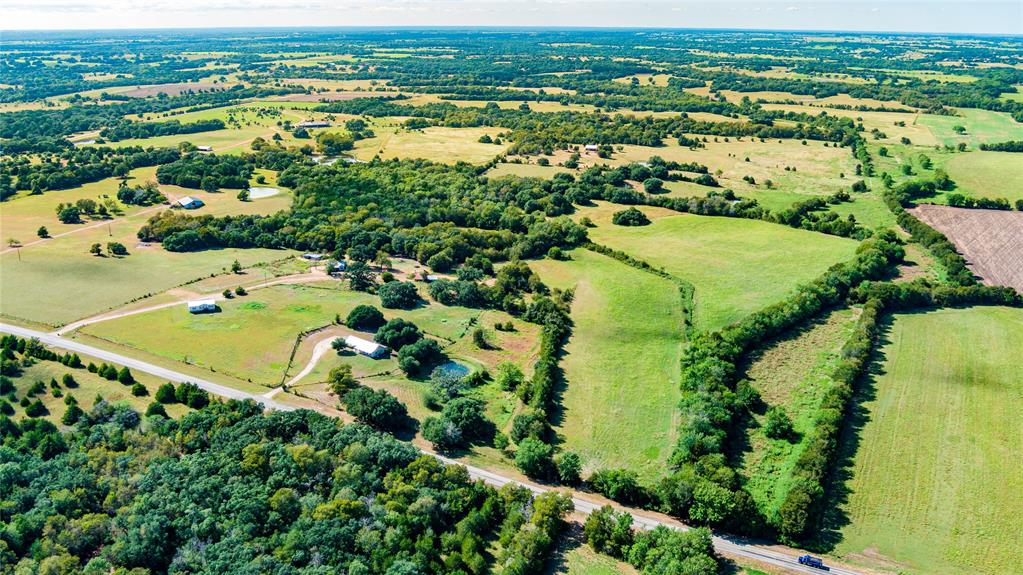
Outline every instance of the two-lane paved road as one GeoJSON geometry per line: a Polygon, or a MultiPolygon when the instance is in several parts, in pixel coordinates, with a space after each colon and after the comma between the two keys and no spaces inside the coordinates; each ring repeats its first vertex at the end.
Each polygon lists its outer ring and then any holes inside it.
{"type": "MultiPolygon", "coordinates": [[[[94,357],[106,361],[126,366],[134,370],[179,383],[190,382],[211,393],[230,399],[251,399],[260,403],[268,409],[291,411],[294,407],[280,403],[264,396],[252,394],[123,355],[98,348],[53,334],[1,323],[0,332],[12,334],[24,338],[36,338],[46,345],[94,357]]],[[[750,559],[784,569],[789,572],[816,575],[825,573],[821,570],[801,565],[797,562],[798,551],[781,552],[779,546],[769,547],[746,542],[741,539],[721,536],[713,536],[713,545],[718,552],[730,556],[750,559]]],[[[491,471],[465,464],[432,452],[423,451],[446,464],[461,465],[467,468],[470,477],[498,487],[511,483],[527,488],[537,494],[551,490],[541,486],[507,477],[491,471]]],[[[676,529],[689,529],[680,523],[653,518],[636,510],[621,508],[631,514],[635,525],[639,528],[649,530],[661,525],[676,529]]],[[[577,512],[587,515],[600,508],[601,504],[586,499],[572,492],[572,501],[577,512]]],[[[835,575],[859,575],[861,573],[842,568],[831,567],[829,572],[835,575]]]]}

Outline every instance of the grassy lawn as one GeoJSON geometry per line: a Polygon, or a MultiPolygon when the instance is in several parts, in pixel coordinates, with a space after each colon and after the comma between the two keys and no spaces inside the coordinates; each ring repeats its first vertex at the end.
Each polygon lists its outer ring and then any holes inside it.
{"type": "Polygon", "coordinates": [[[666,210],[642,208],[653,220],[649,226],[633,227],[616,226],[610,222],[612,214],[624,207],[601,203],[598,207],[579,210],[577,217],[588,216],[598,225],[588,231],[593,241],[628,253],[695,285],[695,328],[703,330],[715,330],[734,322],[754,311],[781,300],[799,284],[814,279],[832,265],[850,259],[858,244],[851,240],[754,220],[681,214],[666,210]]]}
{"type": "Polygon", "coordinates": [[[939,144],[954,146],[961,142],[967,143],[971,148],[975,148],[981,143],[990,143],[1023,139],[1023,124],[1016,122],[1007,113],[965,108],[957,110],[960,116],[949,116],[927,115],[922,116],[920,121],[932,131],[939,144]],[[957,124],[966,128],[966,133],[962,135],[957,134],[953,129],[957,124]]]}
{"type": "Polygon", "coordinates": [[[839,351],[850,334],[856,314],[850,310],[838,310],[826,318],[769,343],[752,355],[746,370],[746,377],[761,396],[766,407],[781,406],[792,420],[794,429],[799,435],[800,440],[770,439],[763,432],[764,413],[756,414],[754,423],[748,427],[745,448],[740,455],[739,466],[746,481],[746,486],[762,512],[769,517],[776,512],[789,488],[793,467],[804,446],[802,440],[812,431],[822,396],[833,385],[830,375],[839,357],[839,351]]]}
{"type": "MultiPolygon", "coordinates": [[[[12,378],[15,385],[17,401],[25,396],[29,387],[37,381],[42,381],[46,386],[46,391],[29,399],[41,399],[50,413],[44,417],[61,427],[60,420],[66,410],[63,397],[55,397],[48,386],[51,378],[61,382],[64,374],[72,374],[79,387],[69,388],[61,385],[61,393],[65,396],[70,395],[75,397],[83,410],[89,411],[95,403],[98,395],[112,403],[124,402],[140,413],[144,413],[157,389],[165,381],[145,373],[133,371],[134,378],[146,387],[148,392],[146,396],[134,396],[131,392],[131,387],[101,377],[82,368],[73,369],[54,361],[38,361],[33,365],[23,369],[22,374],[17,377],[12,378]]],[[[168,415],[176,419],[188,411],[188,407],[178,404],[165,405],[168,415]]],[[[11,402],[16,411],[13,417],[17,420],[25,418],[24,409],[16,402],[11,402]]],[[[100,365],[100,361],[88,356],[80,356],[85,366],[91,362],[100,365]]]]}
{"type": "Polygon", "coordinates": [[[279,384],[297,336],[301,332],[330,324],[337,313],[344,317],[355,306],[364,303],[378,304],[378,299],[369,294],[342,290],[338,287],[299,285],[281,285],[254,291],[248,296],[220,302],[221,313],[190,315],[182,305],[94,324],[83,328],[83,333],[144,350],[171,359],[203,366],[242,379],[265,385],[279,384]]]}
{"type": "MultiPolygon", "coordinates": [[[[300,333],[332,324],[337,314],[343,319],[356,305],[369,304],[379,308],[379,298],[371,294],[342,289],[340,282],[325,281],[298,285],[279,285],[252,291],[250,295],[220,302],[220,313],[192,315],[181,305],[93,324],[82,329],[83,333],[146,351],[172,360],[190,363],[243,380],[249,380],[262,385],[278,385],[285,375],[292,349],[300,333]]],[[[462,338],[481,311],[432,303],[412,310],[384,310],[386,318],[401,317],[414,322],[427,333],[448,342],[462,338]]],[[[364,376],[394,370],[398,364],[393,360],[377,361],[355,355],[347,355],[339,360],[330,353],[302,382],[307,383],[324,381],[326,373],[340,360],[353,364],[358,375],[364,376]]],[[[304,344],[296,353],[290,374],[298,373],[312,356],[312,345],[304,344]]],[[[362,334],[363,338],[372,339],[372,334],[362,334]]]]}
{"type": "Polygon", "coordinates": [[[684,334],[683,313],[679,291],[673,283],[601,255],[581,249],[572,251],[570,261],[542,260],[529,264],[552,287],[576,288],[571,312],[574,328],[561,363],[567,382],[561,401],[563,412],[557,431],[564,438],[564,448],[581,454],[587,469],[627,467],[650,479],[663,472],[665,461],[674,445],[675,413],[680,394],[678,387],[678,365],[684,334]]]}
{"type": "Polygon", "coordinates": [[[1023,407],[1023,368],[1018,354],[1023,347],[1023,310],[992,307],[965,308],[896,316],[881,350],[880,369],[863,397],[866,421],[859,433],[859,447],[847,486],[851,492],[843,510],[851,522],[844,527],[838,553],[855,562],[903,566],[906,573],[1006,573],[1020,570],[1018,543],[1023,513],[1023,484],[1019,456],[1023,449],[1023,424],[1018,416],[1023,407]]]}

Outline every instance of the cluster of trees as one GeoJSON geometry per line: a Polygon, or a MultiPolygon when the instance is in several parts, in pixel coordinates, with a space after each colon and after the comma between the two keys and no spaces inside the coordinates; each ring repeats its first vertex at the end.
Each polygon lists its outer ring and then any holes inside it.
{"type": "Polygon", "coordinates": [[[612,223],[623,226],[643,226],[651,224],[649,218],[641,211],[633,206],[624,210],[613,213],[612,223]]]}
{"type": "Polygon", "coordinates": [[[278,573],[299,573],[326,569],[333,572],[407,574],[419,573],[482,574],[501,564],[505,573],[524,575],[540,567],[563,526],[563,518],[573,506],[567,497],[549,493],[534,498],[528,490],[511,486],[498,490],[470,480],[465,468],[444,465],[385,434],[306,411],[265,414],[257,403],[229,401],[192,412],[175,422],[157,414],[142,417],[129,408],[100,402],[80,419],[73,432],[63,435],[45,420],[27,419],[19,423],[0,415],[0,450],[6,463],[2,517],[7,528],[0,533],[0,561],[19,571],[104,573],[135,570],[150,572],[206,570],[225,573],[243,571],[255,566],[278,573]],[[117,460],[118,477],[111,481],[108,462],[117,460]]]}
{"type": "Polygon", "coordinates": [[[1023,152],[1023,141],[1019,140],[1013,140],[1015,141],[1010,141],[995,143],[981,143],[979,147],[982,150],[988,151],[1009,152],[1023,152]]]}
{"type": "MultiPolygon", "coordinates": [[[[956,207],[985,209],[1008,210],[1012,210],[1012,205],[1007,199],[1003,198],[972,197],[957,193],[947,194],[947,202],[949,206],[956,207]]],[[[1023,201],[1017,200],[1016,205],[1019,210],[1023,211],[1023,201]]]]}
{"type": "Polygon", "coordinates": [[[130,205],[146,206],[166,202],[166,197],[159,190],[157,185],[153,182],[147,182],[141,185],[135,186],[128,186],[123,180],[116,194],[119,201],[125,204],[130,205]]]}
{"type": "Polygon", "coordinates": [[[175,148],[145,149],[135,146],[116,149],[107,147],[85,147],[67,148],[58,153],[43,154],[34,159],[27,155],[15,155],[0,160],[0,179],[8,181],[2,192],[6,197],[16,191],[29,190],[33,193],[70,188],[112,177],[126,177],[132,169],[169,163],[178,159],[181,155],[175,148]]]}
{"type": "Polygon", "coordinates": [[[219,119],[209,119],[186,123],[175,120],[164,122],[135,122],[124,120],[114,125],[103,128],[100,132],[100,137],[112,141],[117,141],[129,139],[139,139],[178,134],[188,134],[225,129],[225,123],[219,119]]]}
{"type": "Polygon", "coordinates": [[[237,156],[190,153],[173,162],[162,165],[157,169],[157,179],[159,183],[177,185],[183,187],[215,192],[222,188],[247,188],[253,173],[253,166],[243,158],[237,156]]]}
{"type": "Polygon", "coordinates": [[[710,530],[702,528],[679,531],[660,526],[651,531],[633,531],[631,514],[615,511],[611,506],[605,506],[590,514],[584,525],[584,533],[587,543],[596,551],[630,563],[642,573],[665,575],[715,575],[721,571],[720,559],[714,551],[710,530]]]}

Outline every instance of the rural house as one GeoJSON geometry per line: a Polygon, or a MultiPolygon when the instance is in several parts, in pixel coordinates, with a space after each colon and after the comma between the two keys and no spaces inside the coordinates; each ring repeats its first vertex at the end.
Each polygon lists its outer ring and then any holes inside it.
{"type": "Polygon", "coordinates": [[[215,299],[203,299],[201,300],[192,300],[187,302],[188,311],[193,314],[213,312],[217,310],[217,305],[215,299]]]}
{"type": "Polygon", "coordinates": [[[307,253],[302,255],[302,258],[311,261],[319,261],[323,260],[325,256],[321,254],[311,253],[307,253]]]}
{"type": "Polygon", "coordinates": [[[185,196],[178,199],[177,202],[179,206],[185,209],[196,209],[201,207],[205,205],[203,201],[197,198],[189,196],[185,196]]]}
{"type": "Polygon", "coordinates": [[[356,336],[348,335],[344,340],[347,345],[358,353],[374,359],[378,359],[389,355],[389,349],[374,342],[363,339],[356,336]]]}
{"type": "Polygon", "coordinates": [[[197,146],[196,149],[199,152],[211,152],[213,151],[211,146],[197,146]]]}
{"type": "Polygon", "coordinates": [[[297,124],[296,125],[297,128],[322,128],[329,127],[330,123],[326,121],[304,121],[297,124]]]}

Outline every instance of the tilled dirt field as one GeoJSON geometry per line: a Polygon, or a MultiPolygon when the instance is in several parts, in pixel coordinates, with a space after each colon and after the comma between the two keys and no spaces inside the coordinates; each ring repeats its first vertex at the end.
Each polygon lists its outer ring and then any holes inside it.
{"type": "Polygon", "coordinates": [[[935,205],[921,205],[909,210],[912,214],[946,235],[965,257],[972,271],[987,284],[1011,286],[1023,293],[1023,212],[958,208],[935,205]]]}

